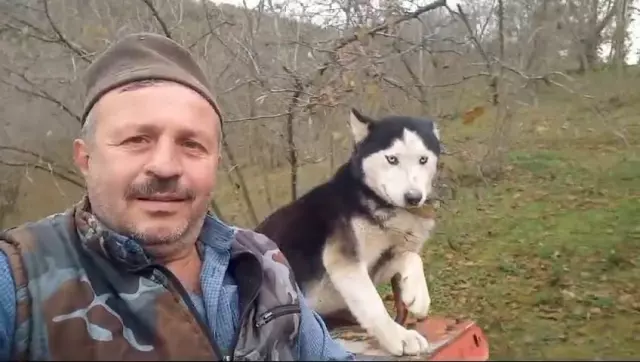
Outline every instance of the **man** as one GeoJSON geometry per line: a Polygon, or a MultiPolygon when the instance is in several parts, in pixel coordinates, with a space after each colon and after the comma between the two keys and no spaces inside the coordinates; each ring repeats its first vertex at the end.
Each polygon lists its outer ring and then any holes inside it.
{"type": "Polygon", "coordinates": [[[204,74],[187,50],[167,38],[152,34],[133,34],[111,46],[87,69],[82,137],[73,142],[73,157],[86,182],[87,194],[79,204],[64,212],[0,233],[0,335],[0,359],[43,360],[170,360],[174,359],[213,360],[350,360],[354,357],[331,339],[322,320],[307,306],[284,257],[269,239],[252,231],[228,226],[207,211],[216,182],[216,170],[220,154],[221,116],[204,74]]]}

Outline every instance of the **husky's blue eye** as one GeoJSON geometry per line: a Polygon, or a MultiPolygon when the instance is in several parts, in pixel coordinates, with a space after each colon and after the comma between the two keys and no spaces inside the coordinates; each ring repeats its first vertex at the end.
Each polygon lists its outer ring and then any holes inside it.
{"type": "Polygon", "coordinates": [[[424,156],[419,159],[419,163],[422,165],[426,164],[428,160],[428,157],[424,156]]]}
{"type": "Polygon", "coordinates": [[[399,161],[398,160],[396,156],[385,156],[389,164],[393,165],[397,165],[399,161]]]}

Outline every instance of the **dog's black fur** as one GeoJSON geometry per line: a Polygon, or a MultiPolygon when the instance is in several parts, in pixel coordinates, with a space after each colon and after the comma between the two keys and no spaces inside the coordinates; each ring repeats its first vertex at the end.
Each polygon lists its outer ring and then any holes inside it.
{"type": "MultiPolygon", "coordinates": [[[[440,154],[440,143],[433,133],[433,125],[416,118],[401,116],[390,116],[368,123],[369,133],[366,139],[355,145],[352,155],[348,161],[341,166],[330,180],[317,186],[293,202],[275,211],[257,226],[256,231],[265,235],[278,244],[294,270],[296,279],[304,294],[307,283],[321,277],[325,272],[322,260],[322,252],[327,240],[334,230],[338,230],[340,225],[346,225],[353,216],[365,217],[375,222],[375,218],[370,207],[364,204],[363,199],[375,205],[376,210],[394,208],[363,183],[363,172],[361,166],[361,160],[370,154],[389,147],[393,139],[400,138],[405,129],[413,130],[425,139],[430,149],[440,154]]],[[[356,255],[355,245],[345,244],[345,255],[356,255]]],[[[362,118],[367,118],[354,110],[362,118]]]]}

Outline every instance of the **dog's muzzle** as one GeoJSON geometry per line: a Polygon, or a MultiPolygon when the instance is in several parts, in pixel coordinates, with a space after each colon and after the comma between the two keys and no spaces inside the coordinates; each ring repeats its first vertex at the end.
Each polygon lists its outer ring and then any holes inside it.
{"type": "Polygon", "coordinates": [[[408,206],[415,206],[419,205],[419,204],[422,199],[423,194],[419,191],[414,189],[411,189],[404,194],[404,198],[405,202],[408,206]]]}

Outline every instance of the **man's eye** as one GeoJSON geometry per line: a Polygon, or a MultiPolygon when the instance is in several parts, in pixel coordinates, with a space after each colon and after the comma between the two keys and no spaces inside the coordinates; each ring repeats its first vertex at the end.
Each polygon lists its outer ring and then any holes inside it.
{"type": "Polygon", "coordinates": [[[201,149],[202,147],[198,142],[192,141],[185,141],[184,144],[185,147],[190,148],[197,149],[201,149]]]}
{"type": "Polygon", "coordinates": [[[125,140],[125,143],[134,144],[138,144],[146,142],[147,140],[145,137],[141,136],[133,136],[135,137],[131,137],[125,140]]]}

